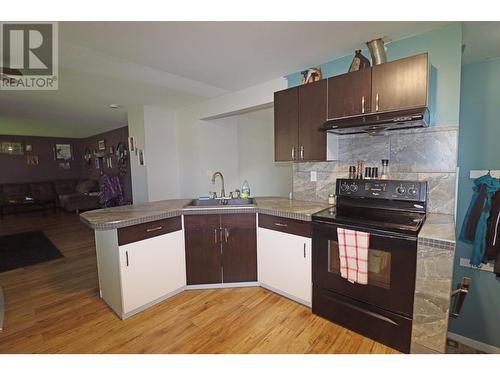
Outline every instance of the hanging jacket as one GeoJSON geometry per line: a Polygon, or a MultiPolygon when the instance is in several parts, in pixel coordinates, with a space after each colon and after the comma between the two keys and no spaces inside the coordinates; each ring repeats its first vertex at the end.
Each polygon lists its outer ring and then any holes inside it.
{"type": "Polygon", "coordinates": [[[500,191],[497,191],[492,200],[492,204],[490,212],[490,216],[488,220],[487,230],[486,247],[486,256],[487,260],[491,261],[491,260],[495,261],[494,271],[498,277],[500,274],[500,191]]]}
{"type": "Polygon", "coordinates": [[[475,180],[473,190],[474,191],[471,203],[466,214],[460,235],[460,240],[474,245],[470,259],[470,263],[475,266],[479,266],[482,262],[486,262],[486,237],[488,218],[489,220],[493,194],[500,190],[500,181],[492,177],[488,174],[480,177],[475,180]]]}
{"type": "Polygon", "coordinates": [[[100,197],[100,203],[102,208],[115,206],[124,204],[123,193],[121,186],[120,181],[118,176],[111,176],[104,174],[99,178],[99,183],[101,192],[100,197]]]}

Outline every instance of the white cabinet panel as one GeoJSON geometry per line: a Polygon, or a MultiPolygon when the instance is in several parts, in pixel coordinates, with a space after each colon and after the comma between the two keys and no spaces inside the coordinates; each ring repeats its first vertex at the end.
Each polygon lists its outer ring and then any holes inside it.
{"type": "Polygon", "coordinates": [[[184,239],[183,230],[124,245],[119,247],[123,309],[124,314],[154,301],[186,285],[184,239]]]}
{"type": "Polygon", "coordinates": [[[311,248],[312,242],[310,238],[303,237],[295,235],[258,227],[258,280],[265,286],[271,287],[275,291],[306,304],[311,305],[312,280],[311,267],[311,248]]]}

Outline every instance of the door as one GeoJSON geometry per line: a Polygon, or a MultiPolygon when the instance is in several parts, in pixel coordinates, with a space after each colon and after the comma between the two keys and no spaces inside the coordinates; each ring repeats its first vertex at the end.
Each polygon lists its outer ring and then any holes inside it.
{"type": "MultiPolygon", "coordinates": [[[[380,234],[370,231],[370,242],[368,260],[368,285],[363,285],[350,282],[340,276],[339,263],[339,251],[336,225],[313,223],[313,283],[315,287],[333,291],[337,293],[375,306],[411,317],[413,313],[413,305],[415,285],[416,267],[417,238],[393,234],[380,234]]],[[[352,230],[357,228],[342,226],[352,230]]],[[[358,229],[366,232],[366,229],[358,229]]]]}
{"type": "Polygon", "coordinates": [[[298,98],[299,88],[296,87],[274,93],[274,115],[275,161],[292,161],[298,159],[298,98]]]}
{"type": "Polygon", "coordinates": [[[309,238],[258,227],[258,279],[263,285],[271,288],[275,291],[310,306],[311,302],[311,290],[312,286],[311,277],[311,239],[309,238]]]}
{"type": "Polygon", "coordinates": [[[318,130],[326,122],[327,116],[327,80],[325,79],[316,82],[303,85],[299,87],[299,96],[298,147],[298,160],[305,161],[322,161],[326,160],[326,132],[318,130]]]}
{"type": "Polygon", "coordinates": [[[429,69],[427,53],[418,55],[374,66],[372,69],[372,111],[376,112],[394,110],[417,107],[425,107],[427,103],[429,69]]]}
{"type": "Polygon", "coordinates": [[[371,111],[371,68],[367,68],[361,70],[332,77],[328,79],[328,119],[331,119],[368,113],[371,111]]]}
{"type": "Polygon", "coordinates": [[[256,226],[256,214],[253,213],[249,214],[225,214],[221,215],[222,260],[223,278],[223,283],[242,282],[253,282],[257,281],[257,249],[256,226]]]}
{"type": "Polygon", "coordinates": [[[187,281],[187,285],[222,283],[222,265],[221,250],[220,227],[220,215],[184,215],[185,235],[186,273],[187,281]]]}
{"type": "Polygon", "coordinates": [[[186,285],[186,276],[184,270],[184,240],[182,230],[125,245],[119,247],[121,272],[121,282],[123,306],[123,313],[126,314],[133,310],[152,302],[186,285]]]}

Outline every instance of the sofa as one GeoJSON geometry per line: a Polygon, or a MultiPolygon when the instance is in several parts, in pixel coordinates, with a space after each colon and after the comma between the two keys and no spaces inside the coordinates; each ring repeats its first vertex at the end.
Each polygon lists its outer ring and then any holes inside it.
{"type": "Polygon", "coordinates": [[[99,198],[99,187],[97,181],[85,179],[66,179],[64,180],[48,181],[28,183],[16,183],[0,184],[0,217],[3,218],[4,213],[24,211],[34,207],[43,209],[44,215],[47,207],[52,207],[55,211],[58,206],[68,212],[77,212],[85,210],[95,209],[100,207],[99,198]]]}

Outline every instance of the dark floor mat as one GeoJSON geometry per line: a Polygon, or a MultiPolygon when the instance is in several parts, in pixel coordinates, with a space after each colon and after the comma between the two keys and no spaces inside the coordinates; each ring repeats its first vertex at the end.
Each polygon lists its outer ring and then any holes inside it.
{"type": "Polygon", "coordinates": [[[0,237],[0,272],[4,272],[10,270],[36,264],[63,257],[61,253],[53,244],[42,231],[33,231],[0,237]]]}

